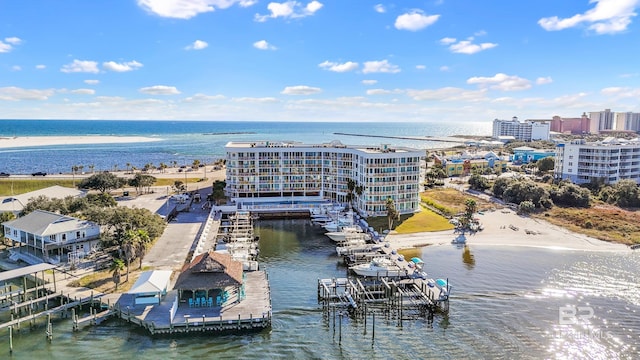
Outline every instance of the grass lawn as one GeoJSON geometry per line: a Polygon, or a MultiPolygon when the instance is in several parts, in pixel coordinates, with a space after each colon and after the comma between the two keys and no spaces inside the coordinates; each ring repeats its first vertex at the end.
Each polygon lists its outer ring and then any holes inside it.
{"type": "Polygon", "coordinates": [[[409,217],[394,229],[400,234],[405,234],[423,232],[440,231],[447,230],[451,230],[455,227],[445,218],[422,206],[422,211],[409,217]]]}
{"type": "Polygon", "coordinates": [[[479,211],[495,208],[495,204],[479,198],[472,196],[451,188],[437,188],[435,189],[431,189],[421,193],[421,200],[426,203],[431,205],[450,215],[460,213],[465,211],[465,203],[466,199],[471,199],[475,200],[479,211]]]}
{"type": "MultiPolygon", "coordinates": [[[[115,292],[115,285],[112,279],[112,272],[108,270],[99,270],[101,271],[96,271],[70,283],[70,286],[90,288],[103,293],[111,293],[115,292]]],[[[129,281],[125,283],[126,277],[126,268],[121,275],[121,282],[118,287],[118,292],[125,292],[129,290],[143,271],[149,270],[143,266],[143,270],[138,270],[137,264],[133,264],[129,274],[129,281]]]]}
{"type": "MultiPolygon", "coordinates": [[[[0,182],[0,196],[16,195],[38,190],[52,186],[57,185],[65,187],[73,188],[73,179],[39,179],[35,180],[29,179],[22,179],[18,180],[14,179],[2,179],[0,182]]],[[[79,182],[76,178],[76,184],[79,182]]]]}

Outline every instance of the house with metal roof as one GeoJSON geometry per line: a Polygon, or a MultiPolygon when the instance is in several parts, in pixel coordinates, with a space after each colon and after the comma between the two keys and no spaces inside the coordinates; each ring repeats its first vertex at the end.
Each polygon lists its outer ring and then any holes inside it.
{"type": "Polygon", "coordinates": [[[0,197],[0,213],[5,212],[11,212],[17,215],[21,212],[30,199],[38,198],[40,196],[45,196],[51,199],[55,198],[62,199],[70,196],[73,197],[82,197],[86,195],[86,191],[56,185],[22,194],[0,197]]]}
{"type": "Polygon", "coordinates": [[[100,226],[95,223],[85,220],[41,210],[37,210],[20,218],[5,222],[1,224],[4,228],[5,238],[12,242],[11,256],[12,260],[22,260],[30,264],[45,262],[56,264],[62,262],[76,263],[79,259],[97,250],[100,243],[100,226]]]}

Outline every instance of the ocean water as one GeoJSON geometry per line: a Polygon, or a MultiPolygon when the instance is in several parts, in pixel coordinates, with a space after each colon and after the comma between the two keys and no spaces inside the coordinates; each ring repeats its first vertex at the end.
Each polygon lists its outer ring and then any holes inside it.
{"type": "Polygon", "coordinates": [[[48,173],[70,172],[73,165],[83,165],[86,172],[92,164],[96,171],[104,170],[125,169],[127,163],[140,168],[148,163],[157,165],[161,162],[171,165],[175,161],[179,165],[191,164],[195,159],[208,163],[224,157],[224,147],[228,141],[296,141],[306,143],[318,143],[338,140],[345,144],[370,145],[391,144],[425,149],[442,146],[439,142],[339,135],[335,133],[402,136],[490,135],[491,123],[446,124],[442,123],[411,123],[295,122],[262,122],[182,121],[114,121],[92,120],[0,120],[0,137],[100,135],[129,136],[142,136],[158,139],[158,141],[137,143],[46,146],[25,147],[0,149],[0,171],[16,174],[26,174],[36,171],[44,171],[48,173]]]}
{"type": "MultiPolygon", "coordinates": [[[[406,257],[421,256],[431,277],[447,277],[453,286],[449,314],[435,314],[433,324],[423,320],[404,321],[402,328],[395,322],[377,318],[374,339],[370,317],[367,325],[344,316],[342,320],[341,341],[339,328],[326,318],[317,302],[317,279],[346,276],[346,269],[335,254],[334,244],[315,227],[303,220],[272,220],[257,222],[261,248],[260,261],[269,274],[273,307],[273,329],[251,334],[214,336],[205,334],[200,335],[153,338],[138,328],[116,319],[73,333],[69,321],[55,319],[53,343],[46,343],[44,324],[14,335],[14,351],[12,359],[126,359],[189,359],[204,358],[227,359],[605,359],[637,359],[640,351],[640,253],[565,251],[549,249],[474,245],[465,251],[452,245],[427,247],[403,252],[406,257]]],[[[0,331],[0,359],[8,353],[8,335],[0,331]]]]}

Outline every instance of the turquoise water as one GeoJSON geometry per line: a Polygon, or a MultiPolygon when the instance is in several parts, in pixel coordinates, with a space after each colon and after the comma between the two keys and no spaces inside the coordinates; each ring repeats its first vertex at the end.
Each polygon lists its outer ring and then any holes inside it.
{"type": "MultiPolygon", "coordinates": [[[[640,252],[588,252],[514,247],[472,246],[465,251],[454,246],[436,246],[402,252],[406,258],[421,257],[429,274],[435,278],[448,278],[453,287],[450,313],[436,315],[432,325],[425,320],[405,321],[400,328],[397,323],[376,319],[375,337],[372,342],[372,326],[370,317],[365,331],[364,323],[342,318],[342,340],[339,344],[339,329],[324,317],[316,298],[317,279],[343,276],[347,273],[334,252],[334,244],[315,227],[303,220],[258,221],[257,228],[261,247],[260,262],[269,273],[273,307],[273,329],[259,333],[239,335],[150,338],[143,330],[116,320],[72,334],[69,321],[57,320],[54,324],[54,341],[50,344],[45,343],[43,326],[14,336],[14,359],[60,359],[72,357],[76,359],[183,359],[204,358],[237,359],[478,359],[636,359],[640,346],[640,252]],[[587,306],[593,310],[593,317],[566,326],[558,315],[561,308],[580,309],[587,306]]],[[[0,332],[0,359],[8,352],[8,338],[6,332],[0,332]]]]}
{"type": "Polygon", "coordinates": [[[149,163],[157,165],[161,162],[171,165],[175,160],[179,165],[190,164],[196,159],[208,163],[225,156],[224,147],[229,141],[296,141],[306,143],[318,143],[339,140],[345,144],[366,145],[379,145],[383,143],[420,148],[438,147],[444,144],[430,141],[417,141],[336,135],[336,132],[362,134],[400,136],[442,136],[458,134],[481,135],[490,135],[491,123],[444,124],[440,123],[362,123],[272,122],[170,121],[114,121],[72,120],[0,120],[0,137],[97,135],[140,136],[155,138],[160,141],[143,143],[42,146],[24,148],[0,149],[0,171],[16,174],[28,174],[38,170],[50,173],[69,172],[73,165],[83,165],[86,172],[90,164],[97,171],[102,170],[125,169],[127,163],[140,168],[149,163]]]}

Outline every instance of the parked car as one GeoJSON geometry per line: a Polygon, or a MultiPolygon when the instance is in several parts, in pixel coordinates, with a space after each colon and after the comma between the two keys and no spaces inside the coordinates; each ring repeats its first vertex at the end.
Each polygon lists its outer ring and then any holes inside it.
{"type": "Polygon", "coordinates": [[[45,172],[40,172],[42,171],[38,172],[32,173],[32,176],[45,176],[48,174],[45,172]]]}
{"type": "Polygon", "coordinates": [[[8,177],[11,175],[8,173],[4,172],[0,172],[0,177],[8,177]]]}

